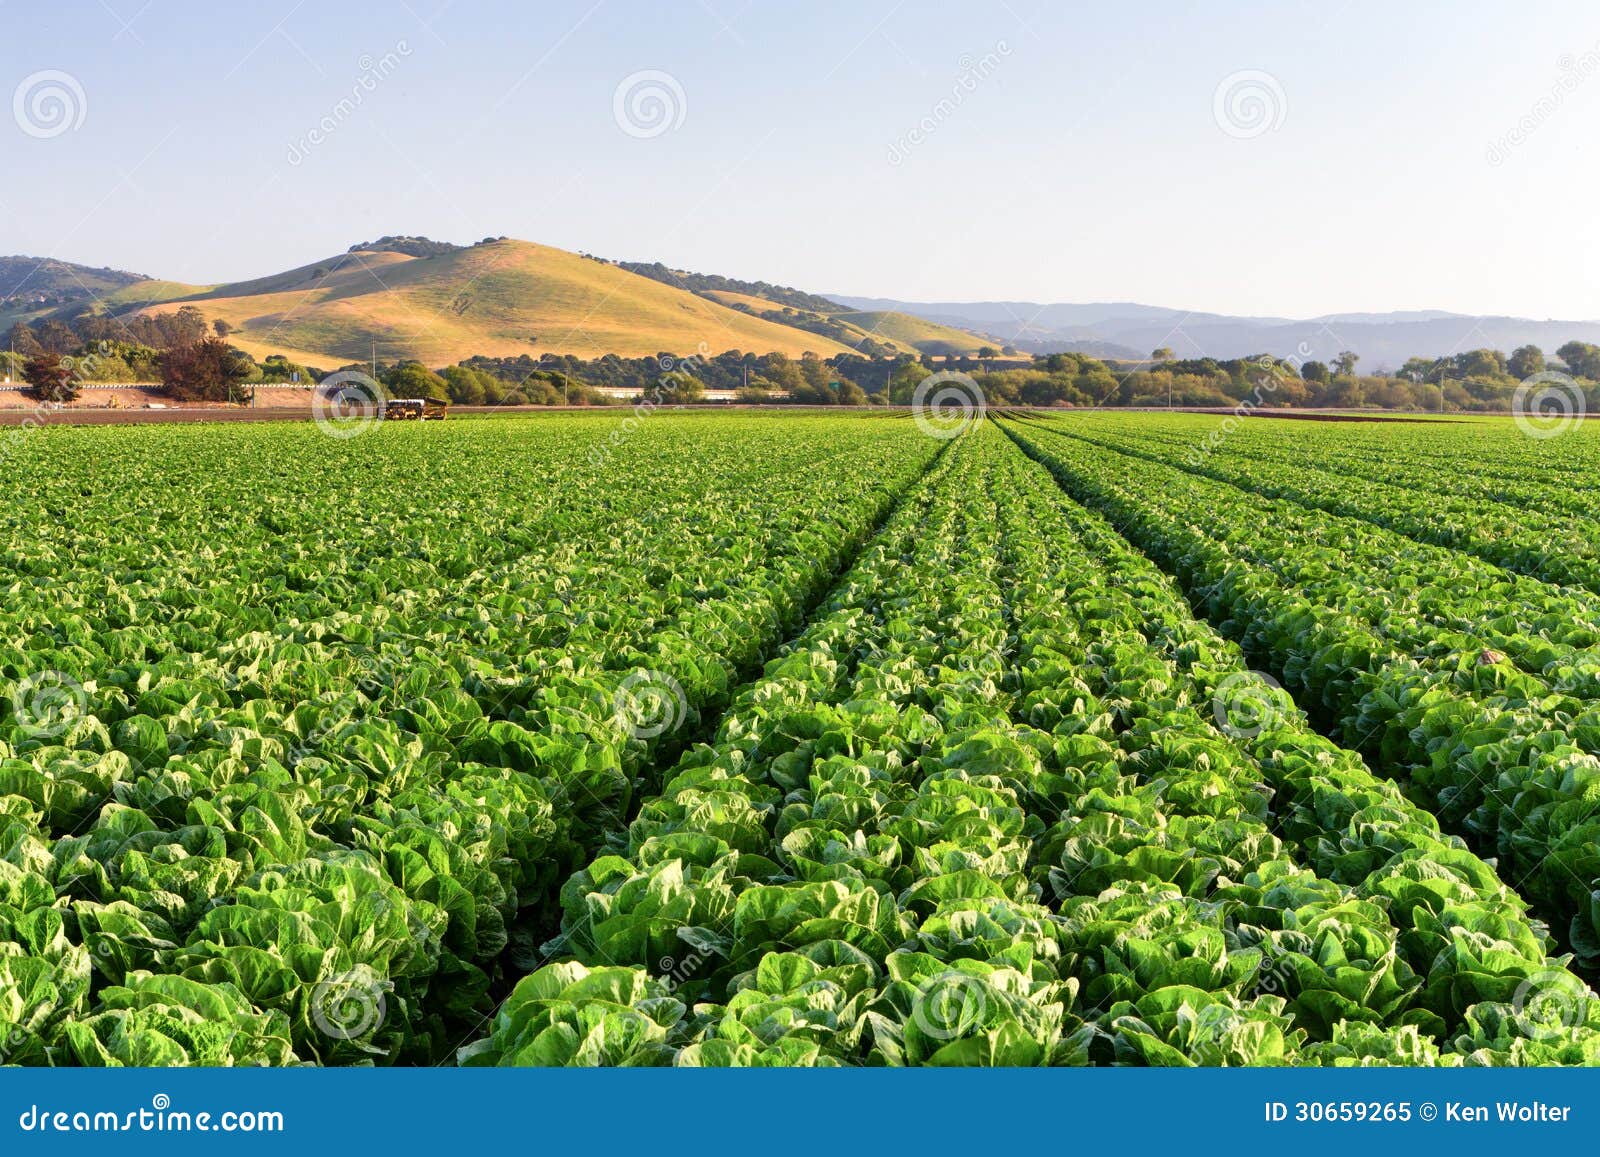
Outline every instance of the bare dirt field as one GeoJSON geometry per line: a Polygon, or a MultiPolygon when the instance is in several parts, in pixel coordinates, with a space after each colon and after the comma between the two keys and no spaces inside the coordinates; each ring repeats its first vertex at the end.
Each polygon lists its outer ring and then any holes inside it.
{"type": "MultiPolygon", "coordinates": [[[[0,422],[14,422],[27,415],[50,421],[67,419],[76,420],[78,415],[144,413],[156,415],[178,411],[232,412],[245,407],[227,403],[174,403],[164,395],[158,385],[140,383],[115,386],[91,386],[83,389],[76,400],[60,407],[42,407],[27,390],[16,387],[0,388],[0,422]]],[[[255,408],[310,411],[311,391],[304,388],[263,386],[256,390],[255,408]]]]}
{"type": "Polygon", "coordinates": [[[0,409],[0,427],[26,425],[102,425],[195,422],[283,421],[305,420],[310,417],[310,407],[288,408],[256,408],[213,406],[171,407],[165,409],[71,408],[44,410],[9,408],[0,409]]]}

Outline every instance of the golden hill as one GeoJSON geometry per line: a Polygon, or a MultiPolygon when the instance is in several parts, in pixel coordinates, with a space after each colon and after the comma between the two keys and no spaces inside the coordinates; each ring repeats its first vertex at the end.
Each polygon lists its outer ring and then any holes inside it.
{"type": "Polygon", "coordinates": [[[237,328],[228,340],[258,357],[277,352],[324,368],[368,358],[375,340],[380,361],[414,358],[441,367],[476,354],[498,357],[555,353],[591,358],[611,353],[627,356],[708,351],[781,352],[793,357],[809,351],[826,356],[849,352],[847,346],[803,330],[754,317],[686,291],[568,251],[504,239],[425,258],[393,252],[358,251],[269,277],[227,285],[142,307],[149,312],[165,312],[191,304],[237,328]]]}
{"type": "Polygon", "coordinates": [[[964,331],[903,312],[893,311],[859,311],[834,314],[833,319],[874,336],[881,340],[911,347],[919,352],[937,355],[975,354],[984,347],[998,347],[999,343],[964,331]]]}
{"type": "MultiPolygon", "coordinates": [[[[786,311],[796,318],[832,322],[842,330],[841,341],[858,349],[869,339],[898,353],[944,355],[976,354],[980,349],[997,343],[970,333],[898,311],[853,311],[841,308],[827,313],[790,309],[786,311]]],[[[782,303],[747,293],[725,290],[707,290],[701,295],[737,309],[747,309],[759,314],[784,310],[782,303]]]]}

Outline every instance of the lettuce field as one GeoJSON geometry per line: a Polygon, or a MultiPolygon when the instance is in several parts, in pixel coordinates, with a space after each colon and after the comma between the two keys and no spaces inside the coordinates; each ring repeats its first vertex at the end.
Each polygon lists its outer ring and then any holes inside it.
{"type": "Polygon", "coordinates": [[[1591,509],[1600,439],[1581,426],[1538,437],[1508,421],[1352,423],[1018,410],[940,438],[912,417],[670,413],[388,423],[339,439],[308,423],[46,428],[7,441],[0,646],[0,1060],[15,1065],[844,1065],[1600,1065],[1600,517],[1591,509]]]}

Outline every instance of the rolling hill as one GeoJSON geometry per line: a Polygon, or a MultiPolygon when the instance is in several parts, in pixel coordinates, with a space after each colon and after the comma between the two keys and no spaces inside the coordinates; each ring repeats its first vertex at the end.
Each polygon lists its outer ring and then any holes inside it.
{"type": "Polygon", "coordinates": [[[59,260],[16,255],[0,258],[0,326],[8,329],[18,322],[33,322],[64,310],[78,312],[96,301],[124,292],[134,292],[137,286],[151,282],[141,274],[106,268],[96,268],[59,260]]]}
{"type": "Polygon", "coordinates": [[[856,311],[835,313],[833,318],[880,339],[890,341],[919,353],[938,355],[976,354],[981,348],[996,346],[1000,343],[957,328],[901,311],[856,311]]]}
{"type": "Polygon", "coordinates": [[[869,356],[901,354],[918,355],[970,354],[994,342],[951,326],[937,325],[907,313],[892,311],[861,312],[832,300],[790,287],[672,269],[659,263],[617,262],[622,267],[749,314],[831,338],[869,356]]]}
{"type": "Polygon", "coordinates": [[[324,370],[376,355],[387,362],[413,358],[438,367],[475,355],[502,357],[556,353],[585,358],[726,351],[884,355],[974,354],[984,346],[1013,346],[1029,353],[1069,351],[1134,361],[1165,345],[1181,357],[1240,357],[1259,353],[1329,359],[1345,348],[1360,353],[1364,369],[1394,368],[1410,357],[1533,344],[1551,352],[1570,339],[1600,344],[1600,322],[1474,316],[1434,310],[1341,314],[1309,319],[1220,315],[1132,303],[918,302],[817,294],[781,285],[671,269],[659,263],[618,262],[502,237],[464,246],[412,236],[391,236],[360,244],[328,259],[250,280],[211,286],[154,279],[141,274],[35,257],[0,257],[0,333],[18,321],[68,320],[87,310],[123,314],[168,312],[190,305],[235,327],[229,340],[259,359],[275,352],[324,370]]]}
{"type": "Polygon", "coordinates": [[[503,238],[421,257],[388,248],[362,249],[267,277],[221,286],[141,307],[155,313],[191,305],[236,327],[229,340],[257,357],[276,351],[323,367],[367,358],[375,340],[380,360],[416,359],[438,367],[475,355],[498,357],[555,353],[594,358],[608,353],[644,357],[661,352],[692,354],[703,345],[714,353],[732,349],[797,356],[810,350],[826,356],[849,352],[847,345],[797,328],[762,319],[608,263],[546,246],[503,238]]]}
{"type": "Polygon", "coordinates": [[[167,313],[190,306],[233,327],[228,340],[258,359],[274,353],[324,369],[377,355],[381,361],[416,359],[438,367],[476,355],[507,357],[556,353],[586,358],[742,350],[750,353],[902,355],[975,353],[991,339],[901,311],[856,309],[787,286],[672,270],[658,263],[615,262],[501,236],[466,246],[402,234],[365,242],[324,260],[248,280],[216,285],[196,285],[54,260],[25,257],[0,258],[0,326],[72,318],[86,311],[122,315],[167,313]]]}

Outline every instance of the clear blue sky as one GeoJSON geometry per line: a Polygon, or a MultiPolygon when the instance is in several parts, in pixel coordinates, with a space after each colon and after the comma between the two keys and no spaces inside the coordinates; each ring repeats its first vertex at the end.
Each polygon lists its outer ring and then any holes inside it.
{"type": "Polygon", "coordinates": [[[683,0],[491,1],[55,0],[5,4],[0,90],[14,115],[0,115],[0,253],[34,253],[202,283],[238,279],[311,262],[378,234],[406,232],[459,241],[504,234],[590,252],[837,292],[925,300],[1133,300],[1200,310],[1281,315],[1428,307],[1537,316],[1598,317],[1600,9],[1581,0],[1539,2],[1067,3],[1044,0],[683,0]],[[666,126],[614,108],[623,79],[646,70],[668,74],[666,126]],[[67,126],[24,98],[54,85],[69,105],[67,126]],[[1241,106],[1218,110],[1218,85],[1243,71],[1241,106]],[[370,91],[340,112],[369,65],[370,91]],[[1251,121],[1250,88],[1265,101],[1266,121],[1251,121]],[[319,122],[334,127],[305,148],[319,122]]]}

